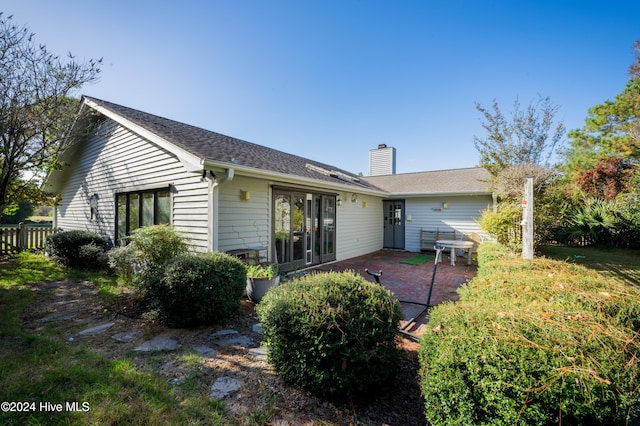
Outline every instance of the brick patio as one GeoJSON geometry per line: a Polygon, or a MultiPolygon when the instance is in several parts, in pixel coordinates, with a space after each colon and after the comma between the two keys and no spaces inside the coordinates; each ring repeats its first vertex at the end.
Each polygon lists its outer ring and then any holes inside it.
{"type": "MultiPolygon", "coordinates": [[[[435,261],[431,260],[419,266],[400,263],[401,261],[417,254],[410,252],[390,250],[381,250],[366,255],[334,263],[319,266],[314,270],[335,271],[352,270],[360,274],[370,281],[375,281],[374,277],[368,275],[364,269],[374,272],[382,271],[381,284],[388,289],[401,301],[414,301],[426,304],[435,261]]],[[[467,266],[466,258],[458,257],[455,266],[450,265],[448,253],[444,253],[442,262],[438,264],[430,304],[436,305],[445,301],[454,301],[458,299],[457,289],[476,275],[477,267],[475,262],[467,266]]],[[[423,306],[402,303],[405,320],[412,318],[422,310],[423,306]]],[[[406,331],[419,335],[423,332],[425,325],[425,318],[423,317],[406,331]]]]}

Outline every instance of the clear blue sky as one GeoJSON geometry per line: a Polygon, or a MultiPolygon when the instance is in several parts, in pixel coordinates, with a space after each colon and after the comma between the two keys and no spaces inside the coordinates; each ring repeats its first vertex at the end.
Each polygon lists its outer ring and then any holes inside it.
{"type": "Polygon", "coordinates": [[[640,1],[541,0],[485,1],[342,0],[254,1],[233,0],[185,1],[0,0],[0,11],[13,16],[14,23],[27,26],[49,50],[61,55],[72,52],[78,59],[105,58],[100,82],[82,88],[85,94],[334,165],[353,172],[368,174],[368,152],[382,142],[397,149],[397,173],[476,166],[479,159],[472,138],[485,136],[474,102],[489,107],[495,97],[507,113],[517,97],[524,106],[542,95],[561,107],[557,117],[570,129],[581,128],[589,108],[615,96],[624,88],[633,58],[632,44],[640,37],[640,1]]]}

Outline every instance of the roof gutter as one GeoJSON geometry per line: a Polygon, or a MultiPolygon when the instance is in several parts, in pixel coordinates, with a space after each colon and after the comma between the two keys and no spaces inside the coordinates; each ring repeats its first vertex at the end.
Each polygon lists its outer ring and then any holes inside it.
{"type": "Polygon", "coordinates": [[[390,197],[395,198],[416,198],[431,197],[454,196],[491,196],[493,193],[489,191],[455,191],[453,192],[443,192],[421,193],[411,193],[389,192],[390,197]]]}
{"type": "Polygon", "coordinates": [[[219,179],[215,178],[214,174],[213,187],[217,187],[222,185],[227,182],[233,180],[234,176],[235,176],[235,172],[234,168],[228,168],[227,167],[225,176],[219,179]]]}
{"type": "MultiPolygon", "coordinates": [[[[336,183],[332,183],[327,181],[296,176],[290,174],[268,171],[256,168],[233,164],[231,168],[240,173],[244,176],[260,178],[272,180],[279,180],[291,184],[297,184],[311,186],[311,187],[332,188],[338,191],[343,191],[356,192],[369,195],[387,197],[388,193],[378,189],[367,188],[350,185],[336,183]]],[[[207,159],[203,159],[202,166],[206,169],[224,169],[228,170],[230,165],[228,162],[224,162],[207,159]]]]}

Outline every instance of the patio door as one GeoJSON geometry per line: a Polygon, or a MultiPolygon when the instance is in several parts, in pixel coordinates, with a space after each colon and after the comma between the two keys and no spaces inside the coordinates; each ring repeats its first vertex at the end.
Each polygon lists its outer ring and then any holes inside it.
{"type": "Polygon", "coordinates": [[[313,262],[317,264],[335,260],[336,259],[335,244],[335,217],[336,197],[327,195],[313,195],[314,209],[313,219],[314,225],[314,239],[313,262]]]}
{"type": "Polygon", "coordinates": [[[383,202],[384,216],[384,225],[383,247],[393,249],[405,249],[405,223],[404,216],[405,204],[404,200],[390,200],[383,202]]]}
{"type": "Polygon", "coordinates": [[[305,267],[314,264],[335,260],[335,196],[285,190],[274,190],[273,223],[276,259],[281,269],[288,271],[305,267]]]}

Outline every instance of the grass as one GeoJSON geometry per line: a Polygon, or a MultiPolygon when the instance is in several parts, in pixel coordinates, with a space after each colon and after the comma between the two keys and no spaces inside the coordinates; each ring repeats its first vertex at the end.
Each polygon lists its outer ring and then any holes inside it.
{"type": "MultiPolygon", "coordinates": [[[[201,389],[187,387],[178,391],[166,385],[166,380],[154,372],[139,371],[133,362],[127,359],[108,359],[82,346],[69,346],[56,326],[46,326],[36,332],[22,330],[20,316],[34,294],[35,283],[45,280],[55,280],[79,273],[55,265],[44,257],[23,252],[13,261],[0,265],[0,401],[29,402],[28,412],[0,412],[0,424],[72,424],[231,424],[222,403],[203,396],[201,389]],[[62,412],[49,412],[41,408],[41,403],[63,404],[62,412]],[[78,402],[79,411],[67,410],[66,404],[78,402]]],[[[101,293],[108,295],[118,291],[110,278],[100,277],[101,293]]],[[[85,274],[81,278],[89,279],[91,274],[85,274]]]]}
{"type": "Polygon", "coordinates": [[[413,256],[412,256],[401,261],[400,263],[414,265],[421,265],[426,262],[434,259],[435,257],[434,255],[426,254],[418,254],[413,256]]]}
{"type": "Polygon", "coordinates": [[[597,271],[603,275],[608,277],[620,283],[629,284],[637,286],[640,285],[640,250],[600,247],[575,247],[553,246],[543,246],[540,252],[546,257],[558,260],[563,260],[569,263],[578,264],[597,271]]]}
{"type": "MultiPolygon", "coordinates": [[[[215,424],[226,425],[238,423],[219,401],[210,400],[196,368],[186,379],[183,385],[175,387],[168,386],[164,377],[150,369],[140,370],[133,358],[108,359],[83,346],[67,344],[59,325],[47,325],[35,332],[24,330],[20,320],[23,311],[33,298],[37,282],[63,279],[70,276],[89,280],[99,285],[101,297],[109,299],[123,290],[112,277],[65,269],[38,255],[22,253],[9,263],[0,263],[0,401],[26,401],[35,403],[38,410],[24,413],[0,413],[0,424],[70,424],[215,424]],[[82,411],[84,402],[88,403],[89,411],[52,413],[39,410],[40,402],[63,403],[79,402],[82,411]]],[[[544,256],[583,265],[621,282],[636,285],[640,285],[640,251],[590,248],[544,247],[544,256]]],[[[267,424],[273,415],[272,395],[265,394],[265,406],[255,407],[243,424],[267,424]]],[[[181,362],[192,366],[198,363],[192,355],[185,355],[181,362]]]]}

